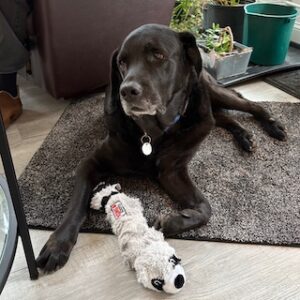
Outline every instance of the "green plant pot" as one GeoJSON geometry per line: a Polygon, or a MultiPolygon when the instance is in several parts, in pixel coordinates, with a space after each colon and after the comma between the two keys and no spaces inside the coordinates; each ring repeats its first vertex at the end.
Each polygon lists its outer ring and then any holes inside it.
{"type": "Polygon", "coordinates": [[[274,4],[259,3],[249,4],[245,6],[245,12],[244,33],[243,44],[253,47],[253,52],[251,56],[251,62],[261,65],[278,65],[284,62],[287,52],[293,28],[297,14],[297,10],[295,8],[288,6],[274,4]]]}

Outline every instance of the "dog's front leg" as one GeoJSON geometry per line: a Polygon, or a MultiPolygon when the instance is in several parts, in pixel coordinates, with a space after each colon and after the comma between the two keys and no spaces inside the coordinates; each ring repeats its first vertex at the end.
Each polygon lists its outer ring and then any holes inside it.
{"type": "Polygon", "coordinates": [[[193,183],[188,174],[187,165],[194,152],[197,150],[199,144],[208,134],[213,127],[215,123],[209,107],[204,107],[208,110],[204,110],[199,121],[192,130],[184,133],[171,142],[160,154],[157,162],[158,180],[160,184],[168,194],[172,200],[179,204],[182,210],[167,217],[159,217],[155,224],[155,227],[162,230],[166,236],[170,236],[198,227],[207,223],[211,215],[211,208],[208,202],[202,194],[193,183]]]}
{"type": "Polygon", "coordinates": [[[77,239],[79,230],[81,225],[85,219],[89,207],[89,203],[93,188],[99,181],[104,179],[111,171],[111,166],[108,154],[108,147],[104,144],[90,157],[81,162],[77,170],[75,185],[68,209],[61,223],[55,231],[51,235],[49,239],[42,249],[37,260],[38,267],[46,273],[49,273],[55,271],[65,265],[70,255],[72,249],[77,239]]]}
{"type": "Polygon", "coordinates": [[[195,187],[188,174],[186,167],[167,171],[160,175],[159,180],[160,184],[168,194],[172,200],[179,204],[179,205],[183,210],[177,212],[165,217],[159,217],[155,224],[156,229],[161,229],[166,236],[170,236],[198,227],[207,223],[211,215],[211,208],[209,203],[199,190],[195,187]]]}

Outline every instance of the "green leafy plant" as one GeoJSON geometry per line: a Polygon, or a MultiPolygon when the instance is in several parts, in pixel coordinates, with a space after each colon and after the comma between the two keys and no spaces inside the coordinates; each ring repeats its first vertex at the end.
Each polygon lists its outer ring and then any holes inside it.
{"type": "Polygon", "coordinates": [[[177,31],[188,31],[192,32],[195,36],[199,36],[199,30],[202,18],[201,8],[202,4],[200,0],[177,0],[174,7],[171,21],[170,26],[173,29],[177,31]]]}
{"type": "Polygon", "coordinates": [[[230,27],[220,28],[219,24],[213,24],[213,27],[207,30],[201,34],[198,40],[199,44],[210,51],[214,51],[216,54],[221,55],[225,55],[232,52],[233,50],[233,36],[230,27]]]}
{"type": "Polygon", "coordinates": [[[213,0],[208,3],[216,4],[224,6],[235,6],[239,4],[240,4],[241,1],[239,0],[213,0]]]}

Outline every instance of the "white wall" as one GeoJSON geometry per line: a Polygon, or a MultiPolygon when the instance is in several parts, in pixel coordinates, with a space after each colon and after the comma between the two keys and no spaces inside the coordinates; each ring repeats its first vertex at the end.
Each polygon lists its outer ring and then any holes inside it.
{"type": "Polygon", "coordinates": [[[300,0],[292,0],[291,2],[295,3],[296,5],[297,3],[297,9],[299,14],[296,20],[295,25],[294,31],[293,33],[292,40],[300,44],[300,0]]]}

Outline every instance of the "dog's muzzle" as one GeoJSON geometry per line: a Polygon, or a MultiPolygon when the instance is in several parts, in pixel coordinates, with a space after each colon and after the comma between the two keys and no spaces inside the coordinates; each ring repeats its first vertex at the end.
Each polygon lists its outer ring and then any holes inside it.
{"type": "Polygon", "coordinates": [[[130,81],[128,82],[124,81],[120,87],[120,93],[121,103],[125,113],[129,116],[135,116],[137,117],[143,115],[155,115],[156,113],[161,111],[160,106],[157,102],[157,98],[152,95],[148,95],[148,94],[138,82],[134,81],[130,81]]]}

